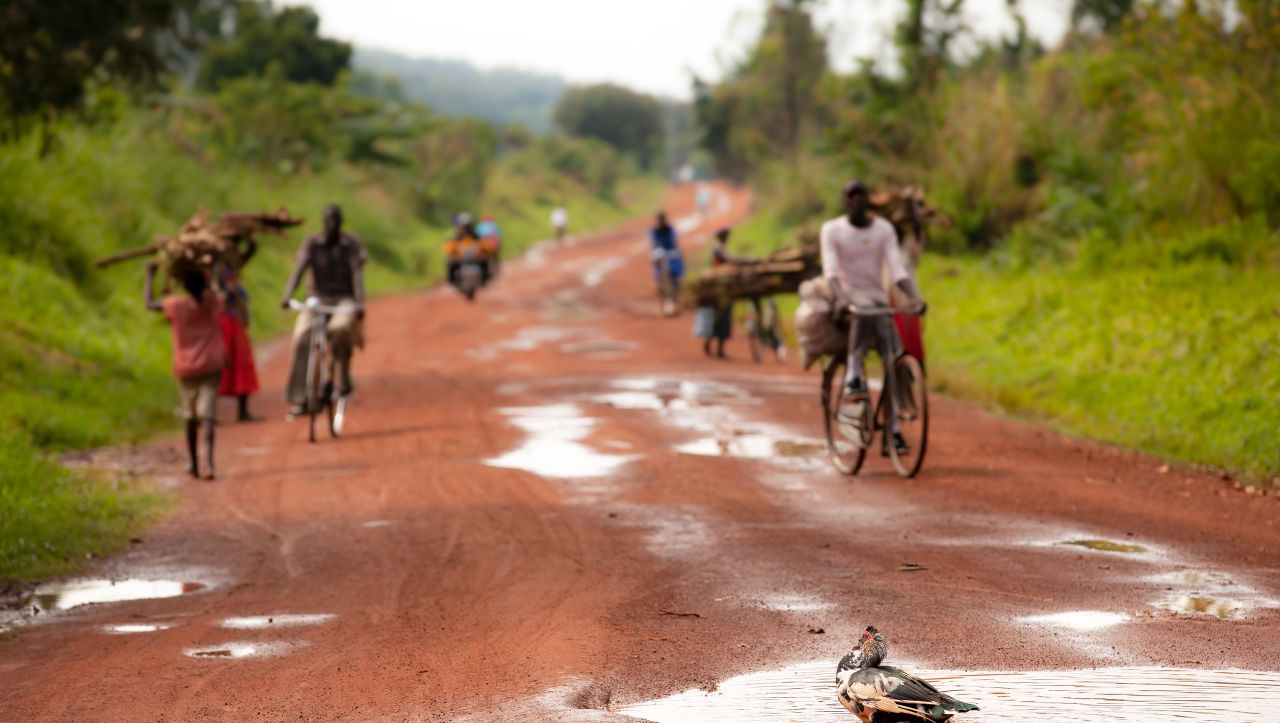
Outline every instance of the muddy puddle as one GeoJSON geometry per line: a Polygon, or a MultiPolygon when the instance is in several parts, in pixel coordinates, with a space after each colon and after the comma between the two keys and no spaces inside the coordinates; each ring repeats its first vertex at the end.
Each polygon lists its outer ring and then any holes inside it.
{"type": "Polygon", "coordinates": [[[336,618],[335,614],[326,613],[322,614],[285,614],[231,617],[225,619],[220,623],[219,627],[230,629],[250,630],[319,625],[329,622],[336,618]]]}
{"type": "Polygon", "coordinates": [[[595,339],[565,343],[560,346],[560,350],[567,354],[594,357],[615,357],[624,355],[635,350],[638,345],[632,342],[608,339],[595,339]]]}
{"type": "Polygon", "coordinates": [[[205,646],[195,647],[184,650],[184,656],[200,659],[239,659],[273,657],[287,654],[308,646],[308,643],[302,641],[280,642],[244,642],[238,641],[205,646]]]}
{"type": "Polygon", "coordinates": [[[189,581],[130,579],[118,580],[89,579],[56,582],[41,585],[24,602],[26,606],[38,608],[41,612],[48,613],[69,610],[83,605],[170,598],[203,591],[209,587],[208,583],[189,581]]]}
{"type": "Polygon", "coordinates": [[[157,632],[173,628],[173,624],[169,623],[131,623],[129,624],[113,624],[101,626],[102,631],[109,634],[118,635],[143,634],[157,632]]]}
{"type": "Polygon", "coordinates": [[[632,460],[635,456],[614,454],[598,451],[584,443],[596,427],[596,421],[584,415],[580,408],[570,403],[540,407],[510,408],[498,410],[507,417],[510,424],[525,434],[520,446],[504,454],[484,461],[489,466],[518,469],[542,476],[556,478],[587,478],[608,476],[632,460]]]}
{"type": "Polygon", "coordinates": [[[676,446],[676,451],[683,454],[701,456],[729,457],[747,459],[784,459],[821,461],[826,449],[821,443],[780,438],[772,434],[755,433],[743,430],[729,430],[718,436],[705,437],[676,446]]]}
{"type": "Polygon", "coordinates": [[[1086,610],[1022,617],[1022,621],[1034,624],[1062,628],[1079,632],[1090,632],[1107,628],[1127,622],[1130,618],[1127,614],[1112,612],[1086,610]]]}
{"type": "Polygon", "coordinates": [[[1148,581],[1163,586],[1165,594],[1154,602],[1155,607],[1178,614],[1207,616],[1223,620],[1232,620],[1246,617],[1251,611],[1267,608],[1280,608],[1280,600],[1269,597],[1221,572],[1213,571],[1189,570],[1151,576],[1148,581]]]}
{"type": "Polygon", "coordinates": [[[493,359],[515,352],[527,352],[536,350],[545,344],[562,342],[584,334],[582,330],[552,326],[535,326],[522,328],[513,336],[470,349],[466,352],[468,356],[478,359],[493,359]]]}
{"type": "Polygon", "coordinates": [[[1121,553],[1142,553],[1147,551],[1146,547],[1136,544],[1119,542],[1103,539],[1078,539],[1060,542],[1059,544],[1080,547],[1095,551],[1121,553]]]}
{"type": "MultiPolygon", "coordinates": [[[[999,671],[933,671],[904,666],[953,696],[978,705],[982,711],[956,716],[955,723],[1007,721],[1071,721],[1076,722],[1178,720],[1274,721],[1280,706],[1280,673],[1232,670],[1216,671],[1152,667],[1104,668],[1085,670],[1011,672],[999,671]]],[[[677,723],[719,720],[740,722],[811,721],[841,723],[855,719],[835,701],[835,659],[735,677],[721,683],[715,692],[691,690],[660,699],[617,709],[620,714],[661,723],[677,723]]]]}

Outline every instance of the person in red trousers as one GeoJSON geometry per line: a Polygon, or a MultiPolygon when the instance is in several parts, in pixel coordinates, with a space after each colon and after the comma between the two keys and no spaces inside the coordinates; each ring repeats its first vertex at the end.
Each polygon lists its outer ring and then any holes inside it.
{"type": "Polygon", "coordinates": [[[226,363],[223,369],[219,390],[219,395],[234,397],[238,400],[238,421],[244,422],[259,420],[249,412],[249,396],[260,389],[251,343],[247,333],[250,321],[248,304],[249,296],[240,278],[241,271],[257,251],[257,242],[249,238],[240,250],[238,261],[221,264],[220,283],[224,304],[224,311],[219,321],[226,354],[226,363]]]}

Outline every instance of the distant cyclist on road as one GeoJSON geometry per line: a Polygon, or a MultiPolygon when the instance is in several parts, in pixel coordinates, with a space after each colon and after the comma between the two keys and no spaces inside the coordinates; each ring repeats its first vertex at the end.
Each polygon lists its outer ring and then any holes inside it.
{"type": "MultiPolygon", "coordinates": [[[[286,285],[281,305],[287,309],[304,272],[309,270],[308,295],[318,298],[324,306],[338,306],[342,310],[329,316],[326,327],[329,344],[339,369],[339,396],[348,396],[355,390],[351,370],[351,356],[360,334],[360,324],[364,318],[364,299],[363,266],[367,259],[365,248],[359,237],[342,231],[343,216],[341,209],[334,203],[325,208],[323,216],[324,230],[307,238],[297,252],[295,268],[286,285]]],[[[291,414],[297,416],[307,413],[305,406],[307,396],[306,379],[311,327],[314,319],[310,310],[298,314],[292,338],[290,368],[286,389],[286,400],[292,405],[291,414]]]]}
{"type": "MultiPolygon", "coordinates": [[[[882,281],[882,272],[887,269],[891,281],[913,301],[924,304],[901,259],[896,231],[889,221],[870,213],[869,191],[861,180],[852,180],[846,184],[843,195],[846,214],[828,221],[821,228],[820,245],[823,274],[828,280],[838,308],[841,312],[851,305],[863,308],[889,307],[889,299],[882,281]]],[[[841,405],[840,416],[855,420],[861,416],[862,406],[870,401],[863,368],[863,359],[868,349],[875,348],[887,366],[901,353],[902,345],[890,315],[849,319],[850,330],[844,400],[841,405]]],[[[901,449],[906,445],[894,421],[894,443],[901,449]]]]}
{"type": "Polygon", "coordinates": [[[664,313],[673,313],[666,310],[665,305],[669,302],[674,307],[674,299],[667,299],[667,294],[672,294],[678,288],[684,272],[683,259],[679,248],[677,233],[674,227],[670,225],[664,211],[660,211],[656,214],[655,225],[650,232],[651,254],[655,279],[659,293],[664,300],[664,313]]]}
{"type": "Polygon", "coordinates": [[[568,216],[567,210],[562,207],[557,207],[551,212],[549,220],[554,232],[554,239],[558,242],[563,240],[567,232],[568,216]]]}

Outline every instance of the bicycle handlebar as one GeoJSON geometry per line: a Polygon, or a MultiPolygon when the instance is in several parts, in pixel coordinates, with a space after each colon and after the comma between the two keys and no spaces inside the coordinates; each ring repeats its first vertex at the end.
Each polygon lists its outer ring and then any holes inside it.
{"type": "Polygon", "coordinates": [[[357,312],[363,309],[363,306],[358,304],[351,306],[333,306],[321,304],[317,298],[313,297],[309,297],[305,302],[301,302],[294,299],[289,299],[289,308],[294,311],[308,311],[325,314],[334,314],[342,312],[353,311],[357,312]]]}
{"type": "Polygon", "coordinates": [[[846,307],[852,315],[865,318],[870,317],[902,315],[921,315],[924,311],[925,307],[923,303],[917,303],[910,306],[904,307],[884,307],[878,306],[866,308],[859,308],[858,306],[851,304],[846,307]]]}

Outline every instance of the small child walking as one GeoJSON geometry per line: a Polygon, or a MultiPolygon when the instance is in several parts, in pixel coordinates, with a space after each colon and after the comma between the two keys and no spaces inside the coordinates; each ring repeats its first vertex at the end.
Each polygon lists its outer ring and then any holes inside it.
{"type": "Polygon", "coordinates": [[[220,321],[223,311],[223,302],[212,287],[205,271],[191,266],[180,269],[176,276],[186,293],[169,295],[162,300],[154,299],[154,282],[157,266],[154,262],[147,265],[143,302],[148,310],[163,313],[171,326],[173,346],[173,373],[178,380],[190,462],[189,473],[194,478],[202,477],[198,459],[198,436],[202,429],[205,442],[205,461],[203,477],[211,481],[215,478],[214,453],[214,417],[221,373],[225,362],[225,354],[220,321]]]}

